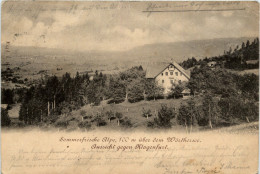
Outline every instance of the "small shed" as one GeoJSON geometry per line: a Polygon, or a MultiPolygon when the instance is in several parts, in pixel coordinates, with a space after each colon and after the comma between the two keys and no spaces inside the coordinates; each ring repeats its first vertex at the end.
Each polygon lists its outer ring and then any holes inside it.
{"type": "Polygon", "coordinates": [[[209,67],[214,68],[217,64],[217,62],[215,61],[211,61],[207,63],[209,67]]]}
{"type": "Polygon", "coordinates": [[[189,98],[191,95],[191,90],[189,89],[184,89],[181,93],[184,99],[185,98],[189,98]]]}

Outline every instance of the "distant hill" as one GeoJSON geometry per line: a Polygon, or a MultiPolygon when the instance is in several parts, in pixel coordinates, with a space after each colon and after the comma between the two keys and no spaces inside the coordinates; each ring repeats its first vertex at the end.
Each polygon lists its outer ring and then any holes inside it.
{"type": "Polygon", "coordinates": [[[130,55],[135,59],[140,59],[148,61],[157,61],[162,60],[169,61],[172,57],[176,62],[180,62],[188,58],[194,57],[197,59],[208,57],[218,56],[223,54],[224,50],[228,50],[230,47],[234,48],[238,45],[241,45],[242,42],[246,42],[248,40],[253,41],[254,38],[247,38],[227,38],[219,39],[201,40],[197,40],[186,42],[163,43],[154,44],[146,45],[139,47],[133,49],[127,52],[127,57],[130,57],[130,55]]]}
{"type": "Polygon", "coordinates": [[[177,62],[181,62],[186,59],[190,57],[194,57],[197,59],[208,57],[218,56],[223,54],[224,50],[228,50],[230,47],[234,48],[238,45],[241,45],[242,42],[246,42],[248,40],[252,41],[254,38],[245,37],[241,38],[226,38],[220,39],[198,40],[183,42],[163,43],[159,43],[140,46],[127,51],[122,51],[118,52],[112,51],[73,51],[67,50],[46,48],[32,47],[19,47],[10,45],[6,50],[6,45],[2,45],[2,60],[5,60],[7,56],[15,57],[28,56],[26,57],[35,56],[56,56],[60,57],[64,56],[70,59],[74,62],[85,60],[99,61],[104,60],[109,60],[109,62],[118,61],[122,62],[127,61],[134,61],[138,63],[142,64],[142,62],[157,62],[168,61],[172,58],[177,62]]]}

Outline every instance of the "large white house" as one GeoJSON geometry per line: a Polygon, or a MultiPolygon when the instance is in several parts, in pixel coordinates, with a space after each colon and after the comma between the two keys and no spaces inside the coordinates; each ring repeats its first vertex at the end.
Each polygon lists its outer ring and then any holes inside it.
{"type": "Polygon", "coordinates": [[[146,78],[149,79],[154,79],[157,83],[159,85],[164,88],[164,94],[166,94],[170,92],[171,88],[180,83],[187,82],[189,81],[190,77],[190,73],[186,71],[177,63],[173,61],[170,63],[163,63],[159,64],[149,65],[146,70],[146,78]]]}

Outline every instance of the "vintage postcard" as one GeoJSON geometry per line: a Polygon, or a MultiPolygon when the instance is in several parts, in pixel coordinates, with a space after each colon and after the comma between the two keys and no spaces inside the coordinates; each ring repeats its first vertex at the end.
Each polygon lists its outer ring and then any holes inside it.
{"type": "Polygon", "coordinates": [[[170,1],[159,2],[125,1],[27,1],[6,1],[1,3],[1,173],[8,174],[132,174],[258,174],[259,139],[259,3],[252,1],[188,1],[184,2],[170,1]]]}

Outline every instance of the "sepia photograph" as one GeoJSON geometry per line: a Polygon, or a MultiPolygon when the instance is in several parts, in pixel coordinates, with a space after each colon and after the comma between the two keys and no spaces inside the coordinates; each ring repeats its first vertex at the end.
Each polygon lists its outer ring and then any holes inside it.
{"type": "Polygon", "coordinates": [[[2,174],[19,173],[110,173],[207,174],[254,174],[258,173],[259,100],[259,4],[255,1],[248,2],[238,1],[150,1],[54,1],[7,1],[1,3],[1,100],[2,174]]]}

